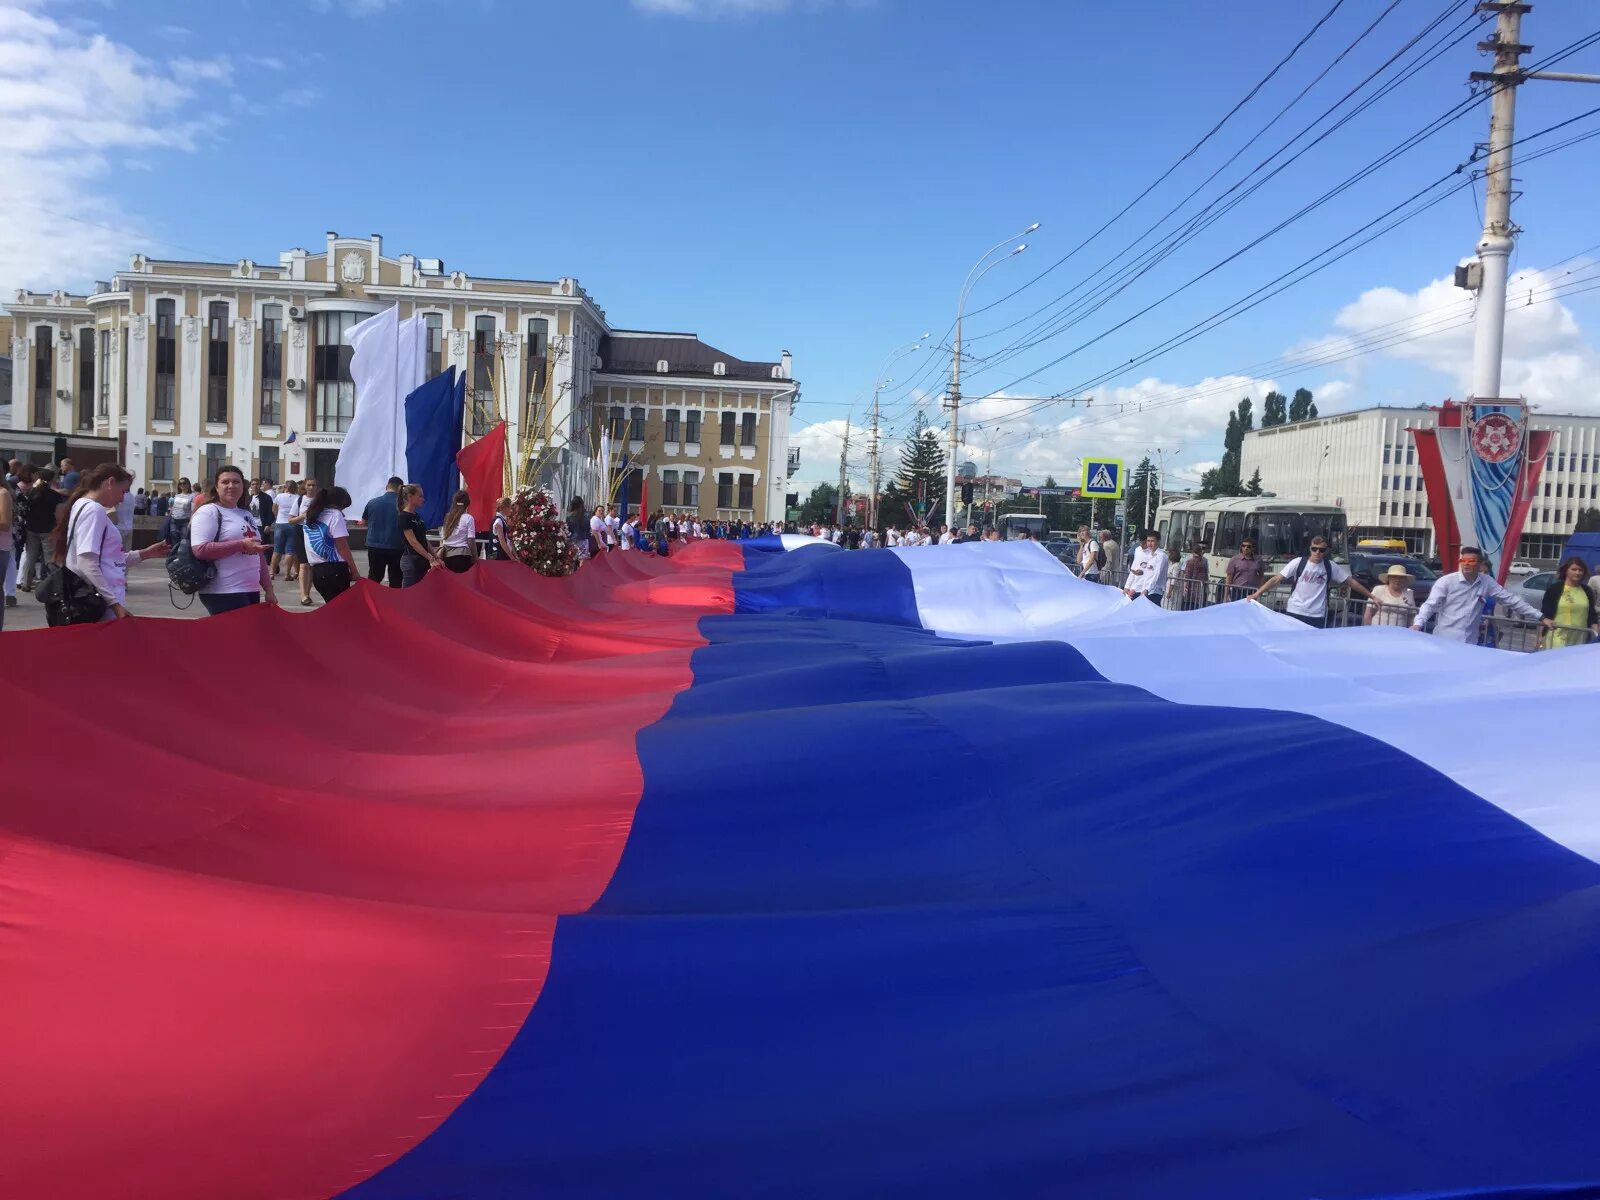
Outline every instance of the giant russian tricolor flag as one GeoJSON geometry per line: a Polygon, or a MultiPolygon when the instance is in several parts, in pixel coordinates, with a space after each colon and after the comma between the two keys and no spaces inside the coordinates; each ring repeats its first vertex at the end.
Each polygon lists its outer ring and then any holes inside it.
{"type": "Polygon", "coordinates": [[[0,1196],[26,1198],[489,1200],[530,1197],[1578,1197],[1600,1193],[1600,968],[1599,647],[1520,656],[1380,627],[1317,632],[1248,604],[1171,614],[1069,576],[1035,544],[853,552],[770,540],[695,545],[674,556],[607,554],[560,581],[496,562],[397,592],[362,584],[309,617],[259,607],[201,622],[138,620],[98,628],[5,635],[0,674],[16,696],[0,826],[0,1196]]]}

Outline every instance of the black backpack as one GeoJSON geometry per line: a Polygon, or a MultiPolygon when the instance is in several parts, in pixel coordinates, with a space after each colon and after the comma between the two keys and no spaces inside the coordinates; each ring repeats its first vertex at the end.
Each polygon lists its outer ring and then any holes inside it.
{"type": "Polygon", "coordinates": [[[170,586],[187,595],[195,595],[216,578],[217,570],[216,563],[197,559],[193,554],[191,540],[193,521],[192,515],[179,538],[169,548],[165,561],[170,586]]]}
{"type": "MultiPolygon", "coordinates": [[[[47,623],[51,627],[98,623],[104,616],[108,607],[106,600],[91,583],[64,565],[51,562],[47,564],[45,577],[36,590],[36,598],[45,608],[47,623]]],[[[70,550],[76,519],[68,521],[67,544],[70,550]]]]}

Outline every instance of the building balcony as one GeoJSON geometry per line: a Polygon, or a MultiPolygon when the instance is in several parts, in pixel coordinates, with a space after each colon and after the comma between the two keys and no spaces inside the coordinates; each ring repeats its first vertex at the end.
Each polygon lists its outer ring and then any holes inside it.
{"type": "Polygon", "coordinates": [[[799,447],[789,447],[787,454],[787,476],[792,477],[797,473],[800,468],[801,462],[801,453],[799,447]]]}

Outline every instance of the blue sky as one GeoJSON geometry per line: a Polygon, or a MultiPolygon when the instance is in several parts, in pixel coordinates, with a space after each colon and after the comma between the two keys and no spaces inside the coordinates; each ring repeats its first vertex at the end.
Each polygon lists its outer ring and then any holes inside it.
{"type": "MultiPolygon", "coordinates": [[[[165,0],[0,0],[0,113],[20,136],[0,156],[0,204],[19,217],[0,238],[0,286],[83,285],[142,251],[230,260],[319,244],[324,229],[384,235],[386,244],[484,275],[577,276],[620,326],[691,329],[733,353],[758,359],[791,349],[802,383],[803,480],[836,476],[843,418],[863,408],[885,356],[927,330],[931,349],[899,363],[884,397],[897,435],[919,401],[935,416],[949,351],[940,349],[965,271],[986,247],[1037,220],[1027,253],[993,270],[974,293],[974,309],[1027,282],[1138,194],[1233,106],[1331,5],[1237,0],[1224,25],[1208,7],[1163,0],[1098,5],[940,0],[526,0],[235,0],[205,5],[165,0]]],[[[1484,65],[1469,36],[1074,328],[1000,365],[969,361],[965,394],[1048,395],[1094,379],[1090,410],[977,399],[969,453],[1030,477],[1071,474],[1076,457],[1165,447],[1190,472],[1217,458],[1223,412],[1242,395],[1309,385],[1333,409],[1377,402],[1424,403],[1463,393],[1465,327],[1346,362],[1287,366],[1285,352],[1465,300],[1440,282],[1477,239],[1475,200],[1465,191],[1230,324],[1119,377],[1098,378],[1369,221],[1466,158],[1487,127],[1481,107],[1192,289],[1024,381],[1237,249],[1467,96],[1466,73],[1484,65]]],[[[993,333],[1085,279],[1241,147],[1388,5],[1386,0],[1346,0],[1289,65],[1145,202],[1052,274],[966,324],[971,350],[986,357],[1028,326],[993,333]]],[[[1600,411],[1595,298],[1532,274],[1522,281],[1542,302],[1513,315],[1506,382],[1553,411],[1600,411]]],[[[1600,242],[1592,197],[1600,183],[1600,142],[1586,142],[1520,169],[1518,269],[1539,269],[1600,242]]],[[[1370,36],[1184,211],[1216,195],[1445,11],[1443,0],[1402,0],[1370,36]]],[[[1529,133],[1600,105],[1600,89],[1544,82],[1522,89],[1518,132],[1529,133]]],[[[1593,31],[1596,13],[1570,0],[1539,5],[1525,26],[1538,58],[1593,31]]],[[[1471,11],[1463,2],[1419,49],[1449,32],[1471,11]]],[[[1600,46],[1561,65],[1600,72],[1600,46]]],[[[1600,126],[1592,116],[1526,150],[1600,126]]]]}

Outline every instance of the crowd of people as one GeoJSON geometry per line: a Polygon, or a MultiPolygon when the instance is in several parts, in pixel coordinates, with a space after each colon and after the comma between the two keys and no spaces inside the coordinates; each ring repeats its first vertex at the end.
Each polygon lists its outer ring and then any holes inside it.
{"type": "MultiPolygon", "coordinates": [[[[86,609],[99,621],[126,618],[127,569],[153,559],[168,559],[169,576],[195,580],[194,593],[210,616],[260,603],[277,604],[277,582],[294,586],[300,606],[330,601],[351,587],[361,571],[350,543],[350,495],[343,487],[246,478],[240,467],[224,466],[203,490],[181,478],[169,494],[132,489],[133,475],[118,464],[102,464],[83,472],[65,458],[55,468],[10,461],[0,493],[0,530],[11,529],[11,539],[0,541],[6,608],[39,587],[57,565],[79,582],[86,609]],[[159,538],[136,551],[131,544],[134,516],[160,517],[159,538]],[[172,561],[186,559],[191,569],[175,570],[172,561]]],[[[1372,590],[1334,559],[1327,539],[1313,536],[1304,553],[1268,575],[1254,539],[1247,536],[1216,581],[1200,546],[1185,559],[1146,530],[1125,563],[1113,529],[1078,528],[1073,549],[1061,556],[1082,580],[1119,587],[1130,598],[1178,608],[1201,608],[1214,598],[1257,603],[1280,586],[1289,589],[1282,610],[1307,626],[1326,628],[1351,592],[1363,599],[1362,623],[1402,626],[1461,641],[1478,641],[1485,614],[1500,608],[1539,628],[1544,647],[1579,645],[1600,635],[1600,581],[1578,557],[1563,560],[1538,609],[1495,580],[1480,549],[1461,548],[1458,569],[1440,577],[1419,605],[1412,591],[1413,578],[1401,564],[1391,565],[1372,590]]],[[[672,546],[707,540],[742,540],[766,534],[805,533],[847,549],[904,548],[1000,540],[996,529],[889,525],[882,533],[858,526],[715,520],[661,510],[640,514],[574,497],[568,505],[565,527],[581,561],[618,551],[670,555],[672,546]]],[[[467,490],[456,490],[435,537],[422,516],[424,490],[395,476],[363,506],[368,580],[396,588],[413,586],[435,569],[466,573],[480,554],[492,559],[515,558],[508,520],[513,502],[499,498],[489,530],[479,532],[467,490]]]]}

